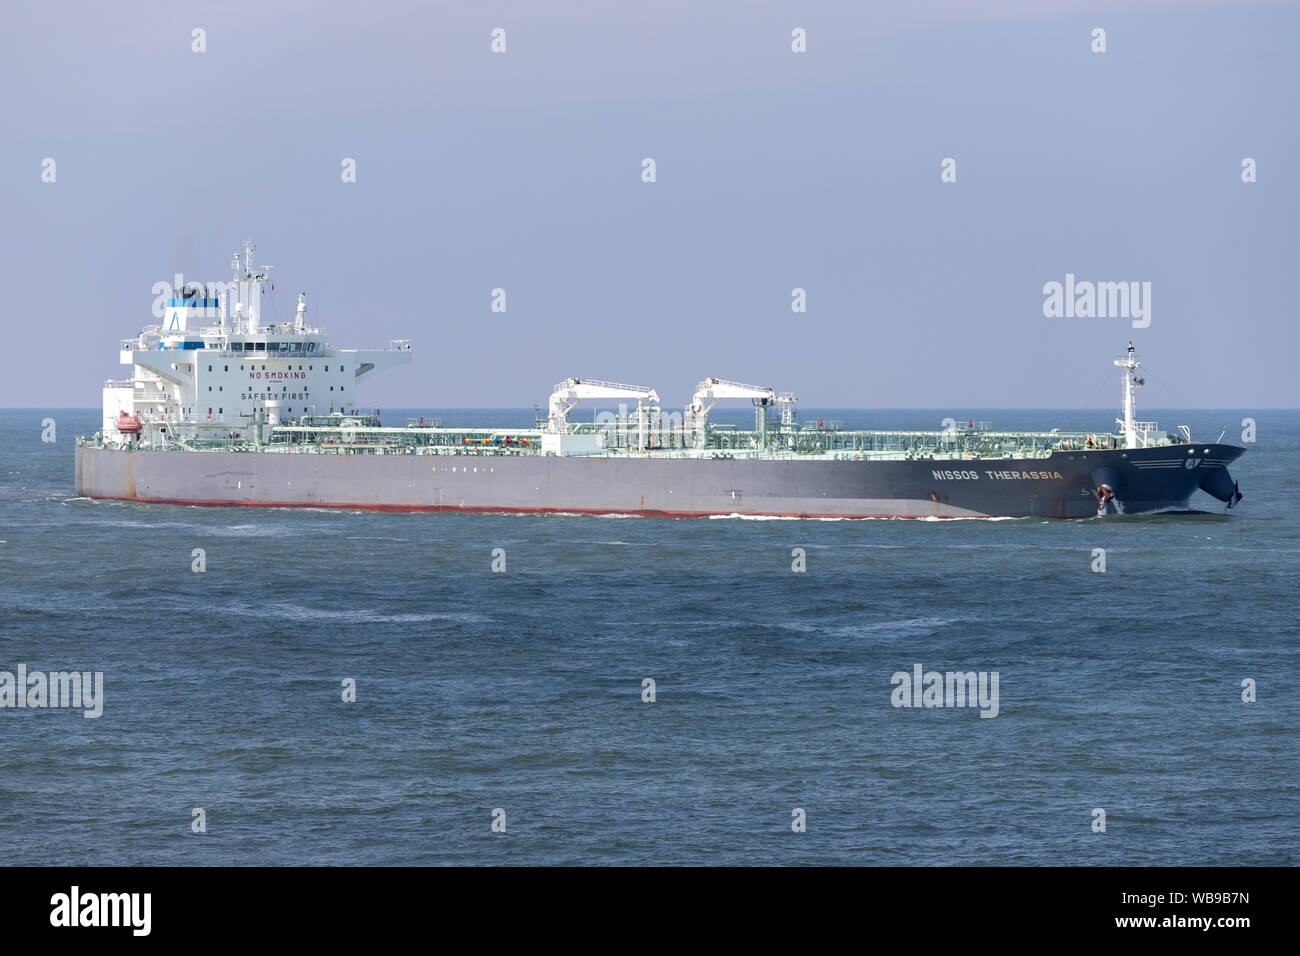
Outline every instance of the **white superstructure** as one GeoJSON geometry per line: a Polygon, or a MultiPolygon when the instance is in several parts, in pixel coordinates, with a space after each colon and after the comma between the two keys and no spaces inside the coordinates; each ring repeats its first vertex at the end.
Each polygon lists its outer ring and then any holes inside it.
{"type": "Polygon", "coordinates": [[[334,349],[327,344],[324,330],[309,324],[305,293],[300,294],[293,320],[264,322],[263,301],[268,295],[268,266],[254,266],[255,247],[250,240],[233,260],[234,280],[213,299],[197,284],[187,285],[168,300],[161,324],[145,327],[137,337],[121,342],[120,361],[133,369],[129,380],[106,382],[103,395],[103,437],[107,441],[159,444],[190,438],[248,437],[259,414],[268,424],[293,421],[305,415],[353,411],[356,407],[356,385],[367,375],[411,360],[411,345],[402,339],[376,350],[334,349]]]}

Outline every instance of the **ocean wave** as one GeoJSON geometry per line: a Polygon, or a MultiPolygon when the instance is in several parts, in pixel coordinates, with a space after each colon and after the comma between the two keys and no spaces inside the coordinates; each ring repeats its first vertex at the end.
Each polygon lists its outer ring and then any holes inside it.
{"type": "Polygon", "coordinates": [[[326,620],[345,623],[362,624],[394,624],[427,623],[437,621],[451,621],[459,623],[490,623],[493,619],[486,615],[470,612],[443,612],[395,613],[363,608],[335,609],[326,607],[309,607],[286,603],[269,603],[254,607],[232,606],[227,609],[230,613],[254,617],[301,621],[315,621],[326,620]]]}
{"type": "Polygon", "coordinates": [[[729,514],[706,515],[709,520],[736,520],[759,521],[844,521],[852,519],[841,517],[804,517],[789,515],[755,515],[736,513],[729,514]]]}
{"type": "Polygon", "coordinates": [[[803,633],[813,633],[831,636],[854,636],[864,633],[891,632],[906,632],[934,629],[963,622],[959,619],[927,616],[914,618],[866,623],[835,625],[792,621],[778,624],[780,628],[803,633]]]}
{"type": "Polygon", "coordinates": [[[217,537],[261,537],[290,535],[299,534],[297,531],[281,527],[273,527],[262,525],[247,524],[225,527],[207,528],[203,529],[204,533],[217,537]]]}

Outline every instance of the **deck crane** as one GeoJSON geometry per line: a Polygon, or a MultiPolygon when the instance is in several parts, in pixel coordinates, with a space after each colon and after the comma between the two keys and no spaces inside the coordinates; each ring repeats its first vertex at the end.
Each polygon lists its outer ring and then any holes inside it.
{"type": "Polygon", "coordinates": [[[756,430],[765,438],[766,430],[766,408],[777,403],[778,397],[771,387],[751,385],[714,378],[706,378],[700,383],[691,403],[686,409],[686,419],[694,425],[696,448],[704,448],[707,443],[707,421],[709,412],[718,399],[751,399],[756,408],[756,430]]]}
{"type": "Polygon", "coordinates": [[[638,442],[641,448],[645,445],[647,423],[644,414],[645,403],[658,406],[659,397],[653,388],[586,379],[569,378],[558,384],[550,397],[547,431],[556,434],[566,434],[568,429],[568,414],[579,401],[592,398],[603,399],[614,398],[633,399],[637,400],[637,415],[639,426],[638,442]]]}

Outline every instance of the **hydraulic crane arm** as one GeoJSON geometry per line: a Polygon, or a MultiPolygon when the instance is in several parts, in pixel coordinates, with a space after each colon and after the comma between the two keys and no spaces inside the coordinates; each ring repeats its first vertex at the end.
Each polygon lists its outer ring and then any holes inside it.
{"type": "Polygon", "coordinates": [[[704,447],[707,442],[707,421],[710,410],[718,399],[750,399],[759,409],[756,413],[761,417],[763,408],[778,403],[778,397],[772,388],[741,383],[715,378],[705,378],[699,385],[690,405],[686,409],[686,417],[694,426],[696,447],[704,447]]]}
{"type": "Polygon", "coordinates": [[[700,383],[689,408],[692,413],[698,415],[706,415],[718,399],[753,399],[762,404],[773,404],[777,400],[773,388],[751,385],[714,378],[707,378],[700,383]]]}
{"type": "Polygon", "coordinates": [[[557,385],[549,400],[548,432],[566,433],[569,413],[582,399],[603,398],[614,398],[635,399],[639,405],[647,402],[658,405],[659,397],[653,388],[587,379],[569,378],[557,385]]]}

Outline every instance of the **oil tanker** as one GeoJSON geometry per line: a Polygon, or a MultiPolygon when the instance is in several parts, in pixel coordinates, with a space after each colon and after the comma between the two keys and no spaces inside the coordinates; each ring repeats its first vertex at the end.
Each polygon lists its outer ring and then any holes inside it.
{"type": "Polygon", "coordinates": [[[1114,363],[1122,372],[1122,413],[1114,433],[998,431],[986,422],[948,420],[936,431],[848,431],[832,420],[800,421],[795,395],[719,378],[705,378],[682,412],[665,412],[653,388],[569,377],[553,389],[546,418],[535,415],[533,428],[460,427],[419,419],[385,427],[376,411],[358,411],[356,391],[363,378],[412,359],[412,344],[400,339],[375,350],[335,349],[309,320],[304,293],[292,321],[262,322],[269,267],[255,265],[252,242],[233,258],[234,280],[217,287],[181,286],[159,303],[162,320],[121,343],[120,362],[132,368],[131,378],[104,384],[102,428],[76,444],[76,488],[85,497],[180,505],[343,508],[400,512],[588,513],[670,517],[771,516],[822,518],[1084,517],[1188,509],[1199,490],[1232,508],[1242,496],[1227,467],[1246,450],[1236,445],[1194,441],[1186,425],[1172,434],[1136,417],[1135,393],[1143,384],[1134,347],[1114,363]],[[709,421],[716,401],[737,399],[753,403],[752,431],[709,421]],[[617,401],[619,410],[577,423],[569,415],[582,400],[617,401]]]}

